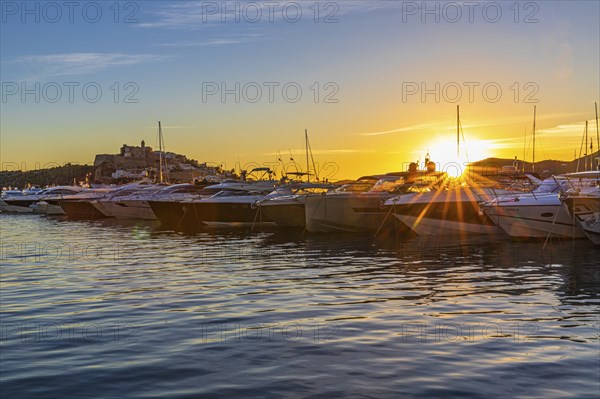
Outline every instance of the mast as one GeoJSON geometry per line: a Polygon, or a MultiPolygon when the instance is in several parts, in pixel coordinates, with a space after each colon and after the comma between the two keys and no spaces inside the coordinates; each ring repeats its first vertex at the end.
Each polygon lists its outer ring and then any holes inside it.
{"type": "Polygon", "coordinates": [[[585,135],[585,128],[584,131],[582,135],[581,145],[580,146],[579,155],[577,159],[577,165],[576,172],[580,172],[579,171],[580,162],[582,157],[582,152],[584,143],[585,135]]]}
{"type": "Polygon", "coordinates": [[[161,123],[162,122],[158,121],[159,131],[159,182],[163,184],[163,167],[162,148],[162,132],[161,123]]]}
{"type": "Polygon", "coordinates": [[[308,139],[308,135],[307,137],[308,149],[309,151],[313,169],[315,178],[316,183],[317,182],[320,180],[318,175],[318,171],[315,163],[311,145],[309,140],[308,139]]]}
{"type": "Polygon", "coordinates": [[[535,149],[536,145],[535,141],[536,125],[536,106],[534,106],[534,110],[533,129],[533,147],[532,166],[532,172],[535,172],[535,149]]]}
{"type": "Polygon", "coordinates": [[[524,151],[522,163],[522,167],[521,170],[523,174],[525,172],[525,168],[526,150],[527,142],[526,131],[526,127],[525,125],[524,132],[524,151]]]}
{"type": "Polygon", "coordinates": [[[594,163],[593,152],[594,154],[593,147],[593,138],[594,137],[590,136],[590,170],[593,170],[594,168],[594,163]]]}
{"type": "Polygon", "coordinates": [[[585,155],[584,153],[585,159],[585,171],[588,171],[588,122],[586,119],[585,130],[585,155]]]}
{"type": "Polygon", "coordinates": [[[308,138],[307,129],[305,129],[305,140],[306,158],[307,177],[307,180],[310,184],[310,172],[309,157],[308,142],[308,138]]]}
{"type": "Polygon", "coordinates": [[[161,136],[162,150],[165,155],[164,158],[163,164],[165,179],[165,180],[168,184],[169,179],[168,172],[168,167],[166,153],[166,147],[164,143],[164,136],[162,133],[162,129],[161,131],[161,136]]]}
{"type": "MultiPolygon", "coordinates": [[[[600,135],[599,131],[598,114],[598,105],[596,101],[595,103],[595,107],[596,123],[597,143],[597,147],[600,151],[600,135]]],[[[597,169],[600,170],[600,154],[599,157],[597,159],[597,169]]]]}
{"type": "Polygon", "coordinates": [[[457,162],[459,161],[460,157],[460,122],[459,109],[459,105],[457,105],[457,162]]]}

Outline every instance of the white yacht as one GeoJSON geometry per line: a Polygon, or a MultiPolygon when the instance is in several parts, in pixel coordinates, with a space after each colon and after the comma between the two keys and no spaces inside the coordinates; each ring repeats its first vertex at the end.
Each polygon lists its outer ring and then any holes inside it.
{"type": "Polygon", "coordinates": [[[414,171],[408,172],[396,172],[383,175],[363,176],[353,183],[347,184],[332,192],[306,197],[305,202],[306,229],[310,232],[336,232],[342,233],[377,232],[386,221],[394,223],[383,205],[386,200],[397,195],[413,191],[426,191],[443,179],[444,174],[435,172],[435,170],[425,171],[414,171]]]}
{"type": "Polygon", "coordinates": [[[528,193],[499,196],[482,203],[482,209],[489,218],[509,236],[517,238],[546,238],[550,236],[583,238],[584,234],[575,225],[573,219],[560,200],[559,193],[568,190],[573,183],[580,190],[587,191],[595,185],[593,179],[589,179],[589,174],[585,172],[568,174],[544,180],[539,187],[528,193]]]}
{"type": "Polygon", "coordinates": [[[290,186],[291,193],[273,197],[268,197],[260,201],[256,204],[260,207],[260,212],[270,220],[277,224],[278,227],[291,228],[306,228],[305,204],[307,196],[318,195],[329,192],[335,188],[332,184],[318,183],[300,183],[290,186]]]}
{"type": "Polygon", "coordinates": [[[600,245],[600,172],[594,172],[596,180],[596,187],[584,191],[572,188],[561,195],[561,199],[567,208],[575,223],[588,239],[597,245],[600,245]]]}
{"type": "Polygon", "coordinates": [[[279,181],[271,179],[273,172],[268,168],[255,168],[249,174],[243,173],[243,180],[226,180],[218,184],[206,186],[192,192],[184,193],[180,196],[163,196],[157,195],[150,199],[148,203],[154,214],[164,226],[191,228],[213,223],[243,223],[246,218],[236,213],[246,206],[242,204],[253,205],[252,211],[256,213],[255,202],[265,198],[265,195],[275,190],[279,181]],[[218,203],[213,206],[203,202],[199,205],[192,205],[202,200],[212,199],[218,203]],[[231,202],[231,215],[227,215],[226,203],[231,202]],[[201,207],[203,216],[196,216],[201,207]],[[211,220],[200,221],[204,217],[211,220]],[[222,201],[224,205],[217,205],[222,201]],[[197,213],[192,214],[192,209],[197,213]],[[235,205],[236,201],[240,204],[235,205]]]}
{"type": "Polygon", "coordinates": [[[110,188],[106,188],[94,188],[83,191],[77,194],[64,196],[59,199],[51,200],[47,200],[48,203],[54,205],[59,205],[70,219],[87,219],[92,220],[106,218],[108,217],[91,204],[91,202],[103,197],[115,189],[114,187],[110,188]]]}
{"type": "Polygon", "coordinates": [[[56,187],[55,190],[47,189],[41,196],[40,201],[37,202],[30,205],[34,213],[37,213],[47,215],[65,215],[64,211],[57,201],[68,195],[73,195],[85,191],[85,188],[76,186],[68,186],[66,187],[56,187]]]}
{"type": "Polygon", "coordinates": [[[412,193],[388,199],[385,203],[386,209],[393,214],[401,222],[417,234],[434,236],[443,235],[465,236],[472,234],[498,234],[502,231],[487,217],[479,210],[479,202],[492,199],[495,193],[504,193],[508,191],[473,185],[471,186],[464,184],[445,184],[437,190],[426,192],[412,193]]]}
{"type": "MultiPolygon", "coordinates": [[[[179,226],[185,213],[182,204],[185,202],[207,198],[223,191],[227,191],[226,187],[230,187],[229,183],[223,183],[206,186],[200,186],[193,184],[181,184],[168,187],[145,199],[156,218],[160,221],[162,225],[175,227],[179,226]]],[[[233,181],[232,185],[237,185],[237,181],[233,181]]]]}
{"type": "Polygon", "coordinates": [[[290,195],[289,191],[280,188],[269,194],[258,191],[234,190],[225,190],[209,197],[180,202],[182,213],[179,223],[181,227],[190,228],[195,228],[203,226],[257,225],[274,224],[269,218],[262,214],[260,207],[256,204],[265,199],[285,195],[290,195]]]}
{"type": "Polygon", "coordinates": [[[0,198],[19,196],[23,195],[23,190],[18,189],[18,188],[9,187],[7,188],[2,188],[2,192],[1,193],[0,198]]]}
{"type": "Polygon", "coordinates": [[[134,184],[120,188],[109,193],[105,196],[91,201],[91,204],[99,211],[108,217],[113,217],[119,219],[128,219],[155,220],[157,219],[148,202],[156,194],[168,186],[165,184],[148,185],[144,184],[134,184]]]}
{"type": "Polygon", "coordinates": [[[56,196],[73,195],[83,190],[83,188],[76,186],[58,186],[41,190],[33,189],[24,190],[22,195],[9,195],[3,196],[0,200],[0,211],[4,212],[21,213],[33,213],[36,209],[31,205],[33,205],[46,198],[56,196]]]}

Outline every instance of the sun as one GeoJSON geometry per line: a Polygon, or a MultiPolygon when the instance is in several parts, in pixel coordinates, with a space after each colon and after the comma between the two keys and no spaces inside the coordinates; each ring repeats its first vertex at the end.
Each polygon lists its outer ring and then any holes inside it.
{"type": "Polygon", "coordinates": [[[469,163],[487,158],[491,156],[492,152],[491,144],[485,140],[469,140],[465,143],[461,141],[459,149],[455,140],[439,139],[429,145],[426,151],[421,155],[421,159],[425,159],[427,152],[430,156],[432,161],[436,163],[438,171],[445,172],[450,178],[458,178],[465,172],[469,163]]]}

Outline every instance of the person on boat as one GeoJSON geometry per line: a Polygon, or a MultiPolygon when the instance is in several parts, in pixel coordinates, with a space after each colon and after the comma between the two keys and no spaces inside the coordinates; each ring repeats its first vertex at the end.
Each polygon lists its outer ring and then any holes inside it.
{"type": "Polygon", "coordinates": [[[408,175],[407,174],[406,179],[407,183],[411,183],[415,181],[416,177],[417,177],[418,165],[416,162],[412,162],[409,164],[408,171],[409,172],[408,175]]]}

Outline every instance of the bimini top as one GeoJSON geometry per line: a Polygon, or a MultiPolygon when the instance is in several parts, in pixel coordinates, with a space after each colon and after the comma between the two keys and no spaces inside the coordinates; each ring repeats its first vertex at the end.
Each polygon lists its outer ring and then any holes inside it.
{"type": "Polygon", "coordinates": [[[560,176],[556,176],[559,178],[562,177],[572,179],[570,178],[577,179],[600,179],[600,171],[596,170],[598,171],[588,171],[571,173],[567,173],[560,176]]]}

